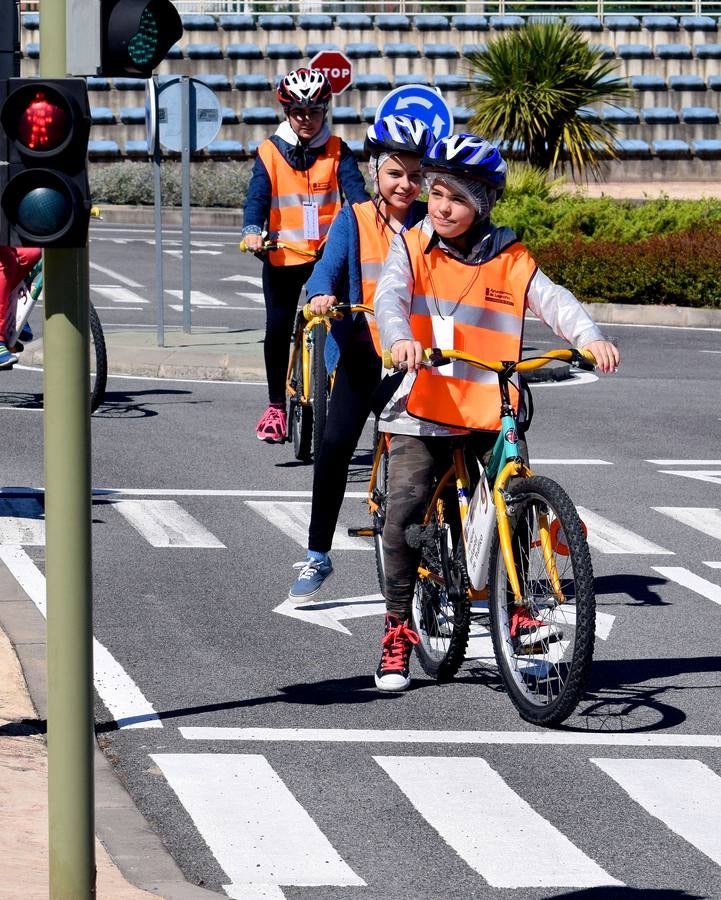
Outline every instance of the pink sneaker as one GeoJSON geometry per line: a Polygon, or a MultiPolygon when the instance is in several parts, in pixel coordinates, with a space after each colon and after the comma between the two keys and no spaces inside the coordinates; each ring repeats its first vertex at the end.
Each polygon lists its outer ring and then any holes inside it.
{"type": "Polygon", "coordinates": [[[260,419],[256,427],[256,434],[258,439],[270,443],[282,443],[286,440],[287,430],[287,417],[284,409],[275,407],[270,404],[260,419]]]}

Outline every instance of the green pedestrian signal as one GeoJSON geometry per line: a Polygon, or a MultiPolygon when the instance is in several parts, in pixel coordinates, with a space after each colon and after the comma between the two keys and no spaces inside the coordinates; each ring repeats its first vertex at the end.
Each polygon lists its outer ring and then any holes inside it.
{"type": "Polygon", "coordinates": [[[101,0],[101,38],[99,75],[115,77],[120,76],[150,77],[153,71],[183,34],[182,22],[176,8],[170,0],[101,0]]]}

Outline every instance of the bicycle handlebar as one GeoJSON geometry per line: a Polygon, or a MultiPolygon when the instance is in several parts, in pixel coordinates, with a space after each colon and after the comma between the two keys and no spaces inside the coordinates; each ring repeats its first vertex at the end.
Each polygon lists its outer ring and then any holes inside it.
{"type": "MultiPolygon", "coordinates": [[[[573,348],[552,350],[540,357],[536,357],[515,362],[511,361],[484,361],[462,351],[450,350],[443,350],[439,348],[424,348],[422,365],[430,367],[437,367],[449,363],[454,360],[461,360],[473,366],[510,377],[514,372],[520,372],[529,371],[540,368],[555,360],[569,362],[572,366],[589,371],[593,371],[596,361],[594,356],[590,351],[573,348]]],[[[394,367],[390,350],[384,350],[382,356],[383,367],[390,369],[394,367]]]]}
{"type": "Polygon", "coordinates": [[[239,248],[242,253],[249,252],[260,254],[279,249],[286,249],[291,250],[301,255],[306,256],[312,259],[317,259],[319,255],[317,251],[300,248],[285,242],[270,240],[264,240],[260,249],[255,251],[251,250],[247,245],[245,239],[242,239],[239,244],[239,248]]]}
{"type": "Polygon", "coordinates": [[[340,304],[332,306],[324,313],[315,313],[311,310],[310,303],[306,303],[302,308],[303,316],[307,322],[314,318],[330,318],[328,319],[342,318],[345,313],[353,314],[360,312],[373,315],[373,308],[365,305],[340,304]]]}

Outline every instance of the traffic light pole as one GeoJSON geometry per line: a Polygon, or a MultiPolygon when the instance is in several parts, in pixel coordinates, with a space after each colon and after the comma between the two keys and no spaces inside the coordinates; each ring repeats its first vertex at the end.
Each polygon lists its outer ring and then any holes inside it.
{"type": "MultiPolygon", "coordinates": [[[[48,771],[50,900],[92,900],[95,896],[92,613],[89,348],[89,261],[86,249],[46,249],[44,253],[44,409],[48,692],[48,771]]],[[[66,0],[43,0],[40,21],[40,74],[46,78],[66,75],[66,0]]]]}

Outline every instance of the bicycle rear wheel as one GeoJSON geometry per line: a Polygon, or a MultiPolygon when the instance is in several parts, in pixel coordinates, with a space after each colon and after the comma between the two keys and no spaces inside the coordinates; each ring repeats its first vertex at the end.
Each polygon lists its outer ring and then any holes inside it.
{"type": "Polygon", "coordinates": [[[312,351],[310,396],[312,409],[312,434],[313,456],[317,459],[326,424],[329,395],[329,389],[328,376],[325,363],[325,348],[327,333],[324,323],[314,326],[311,333],[312,351]]]}
{"type": "Polygon", "coordinates": [[[90,321],[90,368],[91,390],[91,412],[95,412],[104,401],[107,383],[107,353],[103,330],[97,312],[91,302],[89,307],[90,321]]]}
{"type": "Polygon", "coordinates": [[[509,523],[511,528],[513,556],[523,599],[523,606],[516,606],[510,585],[497,531],[492,541],[489,562],[490,624],[495,655],[505,687],[522,718],[537,725],[551,726],[560,723],[572,713],[582,695],[593,655],[595,632],[595,599],[592,565],[583,527],[573,504],[561,486],[546,477],[534,476],[514,483],[508,491],[511,497],[509,523]]]}
{"type": "MultiPolygon", "coordinates": [[[[454,501],[446,502],[440,500],[428,526],[418,532],[421,549],[421,557],[412,606],[413,625],[421,640],[414,648],[424,672],[440,681],[449,680],[455,675],[463,662],[469,638],[470,620],[470,602],[467,591],[468,584],[462,540],[459,527],[451,527],[447,515],[454,510],[454,501]]],[[[412,533],[408,541],[414,543],[412,533]]],[[[456,519],[459,510],[455,504],[456,519]]]]}

